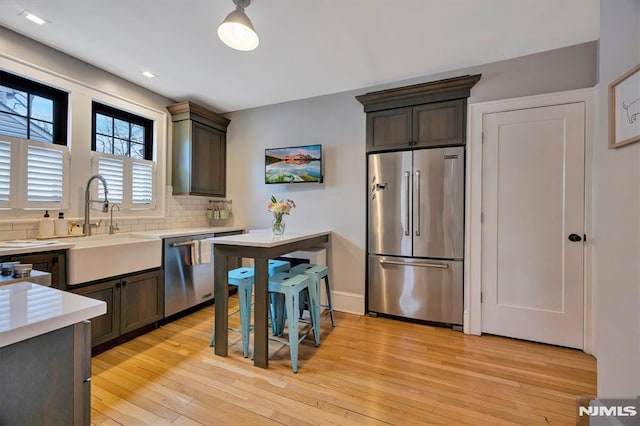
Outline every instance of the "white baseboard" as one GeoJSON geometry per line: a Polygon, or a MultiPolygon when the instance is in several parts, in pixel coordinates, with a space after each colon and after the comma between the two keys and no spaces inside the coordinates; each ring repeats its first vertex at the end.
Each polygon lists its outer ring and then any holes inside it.
{"type": "Polygon", "coordinates": [[[360,315],[364,315],[364,295],[357,294],[338,291],[332,291],[332,299],[333,309],[336,311],[360,315]]]}

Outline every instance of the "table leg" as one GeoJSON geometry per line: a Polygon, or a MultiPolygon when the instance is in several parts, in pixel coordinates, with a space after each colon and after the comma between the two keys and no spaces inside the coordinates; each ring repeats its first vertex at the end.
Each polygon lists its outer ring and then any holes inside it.
{"type": "Polygon", "coordinates": [[[254,365],[259,367],[268,368],[268,272],[268,258],[256,258],[254,266],[255,267],[254,276],[255,311],[254,322],[254,365]]]}
{"type": "Polygon", "coordinates": [[[215,308],[215,354],[221,356],[227,356],[228,350],[228,289],[227,276],[228,260],[226,255],[214,245],[214,286],[215,308]]]}

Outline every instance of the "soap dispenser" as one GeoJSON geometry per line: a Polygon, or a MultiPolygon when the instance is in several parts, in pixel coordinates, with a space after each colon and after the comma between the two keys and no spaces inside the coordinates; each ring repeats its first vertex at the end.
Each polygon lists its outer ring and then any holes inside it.
{"type": "Polygon", "coordinates": [[[54,221],[50,217],[47,210],[44,215],[40,222],[39,227],[39,237],[50,237],[54,236],[54,232],[55,230],[54,225],[54,221]]]}
{"type": "Polygon", "coordinates": [[[64,214],[63,212],[59,212],[58,214],[58,218],[55,222],[55,235],[58,236],[67,236],[68,234],[68,223],[67,219],[64,218],[64,214]]]}

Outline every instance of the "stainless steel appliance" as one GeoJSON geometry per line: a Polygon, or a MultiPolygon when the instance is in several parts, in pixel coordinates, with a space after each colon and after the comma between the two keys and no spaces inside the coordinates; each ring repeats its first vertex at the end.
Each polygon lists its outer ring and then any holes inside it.
{"type": "Polygon", "coordinates": [[[165,318],[213,298],[214,283],[213,279],[214,275],[213,256],[211,256],[211,261],[204,264],[192,265],[185,263],[185,258],[191,247],[193,241],[208,238],[213,238],[215,234],[204,234],[167,238],[163,239],[163,254],[165,293],[165,307],[164,314],[165,318]]]}
{"type": "Polygon", "coordinates": [[[368,311],[375,313],[380,313],[414,319],[462,325],[463,298],[464,206],[464,147],[451,147],[370,154],[368,158],[369,186],[368,255],[368,311]]]}

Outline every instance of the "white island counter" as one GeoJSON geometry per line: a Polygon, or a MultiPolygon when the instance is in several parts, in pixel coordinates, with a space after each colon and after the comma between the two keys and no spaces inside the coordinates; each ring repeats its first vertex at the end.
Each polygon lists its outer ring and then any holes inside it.
{"type": "Polygon", "coordinates": [[[104,302],[28,282],[22,282],[14,284],[0,286],[0,348],[69,326],[106,313],[106,306],[104,302]]]}

